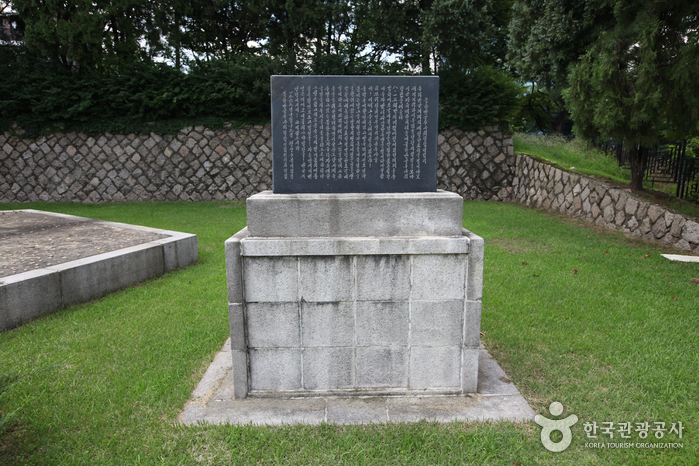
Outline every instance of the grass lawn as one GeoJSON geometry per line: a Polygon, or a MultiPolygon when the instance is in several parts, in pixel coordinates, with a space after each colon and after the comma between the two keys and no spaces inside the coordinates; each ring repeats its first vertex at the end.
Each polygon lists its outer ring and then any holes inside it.
{"type": "Polygon", "coordinates": [[[631,177],[630,169],[623,169],[619,167],[616,157],[595,149],[588,148],[583,141],[576,139],[569,140],[559,135],[545,135],[521,133],[516,133],[513,137],[514,148],[516,153],[522,152],[536,157],[566,170],[607,179],[617,183],[629,184],[631,177]]]}
{"type": "Polygon", "coordinates": [[[228,334],[223,243],[246,223],[243,202],[210,202],[206,203],[146,203],[102,205],[58,204],[4,204],[1,209],[31,208],[195,233],[199,236],[199,263],[88,303],[74,306],[0,334],[0,372],[27,373],[63,360],[59,368],[21,379],[9,389],[3,409],[19,413],[0,439],[0,464],[70,465],[205,464],[279,463],[284,464],[590,464],[695,464],[699,455],[699,284],[699,264],[669,262],[661,257],[659,247],[516,205],[467,201],[464,206],[464,225],[486,239],[484,298],[482,323],[483,341],[538,414],[550,417],[548,405],[557,400],[566,408],[562,416],[578,415],[571,446],[562,453],[550,453],[540,444],[540,427],[534,423],[432,423],[349,426],[232,427],[222,426],[183,427],[172,422],[228,334]],[[600,429],[605,422],[622,423],[662,422],[683,424],[683,439],[672,433],[657,441],[652,430],[644,440],[634,430],[628,440],[598,434],[595,440],[587,439],[582,424],[596,422],[600,429]],[[633,448],[628,449],[586,448],[585,442],[682,443],[683,449],[633,448]]]}

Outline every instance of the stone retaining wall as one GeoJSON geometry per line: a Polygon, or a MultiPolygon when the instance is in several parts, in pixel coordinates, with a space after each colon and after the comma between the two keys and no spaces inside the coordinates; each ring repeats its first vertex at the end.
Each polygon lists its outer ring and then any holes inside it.
{"type": "Polygon", "coordinates": [[[442,130],[438,138],[438,167],[437,172],[438,188],[458,193],[466,199],[477,200],[511,200],[511,188],[515,170],[515,161],[512,137],[499,131],[497,127],[487,127],[477,132],[467,132],[457,129],[442,130]]]}
{"type": "MultiPolygon", "coordinates": [[[[104,135],[91,137],[78,133],[56,134],[33,141],[0,135],[0,202],[53,201],[90,203],[156,200],[241,200],[272,187],[271,134],[270,125],[212,131],[200,126],[184,128],[175,135],[104,135]]],[[[525,155],[514,156],[512,138],[492,126],[477,132],[466,132],[456,129],[443,130],[438,136],[438,187],[459,194],[467,199],[512,201],[559,212],[685,250],[699,251],[699,224],[693,220],[636,198],[628,191],[536,161],[525,155]]]]}
{"type": "MultiPolygon", "coordinates": [[[[272,187],[271,134],[270,125],[212,131],[200,126],[184,128],[176,135],[104,135],[91,137],[78,133],[56,134],[33,141],[0,135],[0,202],[54,201],[91,203],[156,200],[241,200],[272,187]]],[[[468,199],[508,199],[510,184],[514,174],[514,159],[511,139],[492,126],[478,132],[444,131],[439,135],[438,172],[438,188],[456,192],[468,199]]]]}
{"type": "Polygon", "coordinates": [[[637,198],[627,189],[622,189],[585,176],[574,174],[535,160],[524,154],[517,154],[515,178],[512,180],[514,201],[529,206],[538,207],[551,211],[556,211],[592,222],[598,225],[632,234],[648,240],[661,242],[683,250],[699,253],[699,223],[679,214],[637,198]]]}

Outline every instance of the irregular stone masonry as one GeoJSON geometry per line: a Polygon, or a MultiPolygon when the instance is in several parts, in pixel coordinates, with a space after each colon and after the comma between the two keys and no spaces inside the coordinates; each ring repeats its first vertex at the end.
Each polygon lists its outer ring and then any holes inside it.
{"type": "Polygon", "coordinates": [[[244,199],[254,193],[271,188],[271,134],[269,126],[249,126],[221,131],[214,131],[198,126],[184,128],[176,135],[162,136],[151,134],[146,136],[105,134],[96,138],[77,133],[57,134],[34,141],[5,137],[0,138],[2,169],[0,173],[0,202],[25,201],[59,201],[93,203],[120,201],[166,200],[203,200],[244,199]]]}
{"type": "Polygon", "coordinates": [[[659,205],[654,205],[637,198],[629,190],[615,187],[585,176],[574,174],[535,160],[524,154],[517,154],[515,177],[512,182],[515,202],[552,211],[556,211],[603,226],[635,235],[651,241],[656,241],[684,250],[699,253],[699,223],[680,214],[672,212],[659,205]]]}
{"type": "Polygon", "coordinates": [[[477,132],[467,132],[457,129],[443,130],[438,137],[438,167],[437,172],[438,188],[458,193],[466,199],[477,200],[497,200],[506,201],[511,200],[513,179],[515,170],[515,161],[512,137],[499,131],[497,127],[485,127],[477,132]]]}
{"type": "MultiPolygon", "coordinates": [[[[200,126],[183,128],[177,135],[104,135],[92,137],[79,133],[56,134],[33,141],[0,135],[0,202],[53,201],[92,203],[153,200],[241,200],[272,187],[271,134],[270,125],[212,131],[200,126]]],[[[509,200],[511,193],[511,181],[514,175],[514,160],[511,136],[504,135],[493,126],[477,132],[464,132],[456,129],[443,131],[438,137],[438,188],[458,193],[468,199],[509,200]]]]}

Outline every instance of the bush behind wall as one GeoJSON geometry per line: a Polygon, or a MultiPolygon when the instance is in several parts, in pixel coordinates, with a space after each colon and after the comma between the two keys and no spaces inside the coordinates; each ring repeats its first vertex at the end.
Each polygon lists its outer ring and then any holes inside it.
{"type": "MultiPolygon", "coordinates": [[[[185,73],[166,64],[143,61],[107,71],[74,70],[36,58],[20,48],[11,50],[0,48],[0,133],[20,128],[24,138],[34,138],[56,132],[82,132],[89,135],[105,133],[120,134],[176,134],[181,127],[197,125],[220,129],[225,121],[237,124],[258,124],[270,121],[270,75],[282,73],[284,63],[268,55],[237,55],[229,60],[214,60],[195,64],[185,73]]],[[[501,70],[486,67],[468,71],[448,70],[440,72],[440,129],[455,127],[472,132],[484,126],[495,125],[505,128],[508,118],[517,107],[520,89],[511,76],[501,70]]]]}

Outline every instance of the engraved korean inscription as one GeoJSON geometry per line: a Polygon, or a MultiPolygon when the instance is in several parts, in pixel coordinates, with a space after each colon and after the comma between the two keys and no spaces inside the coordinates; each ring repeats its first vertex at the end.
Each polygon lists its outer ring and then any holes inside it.
{"type": "Polygon", "coordinates": [[[427,76],[393,77],[378,76],[273,76],[271,81],[272,91],[273,176],[274,192],[284,193],[321,192],[415,192],[436,190],[436,174],[439,77],[427,76]]]}

